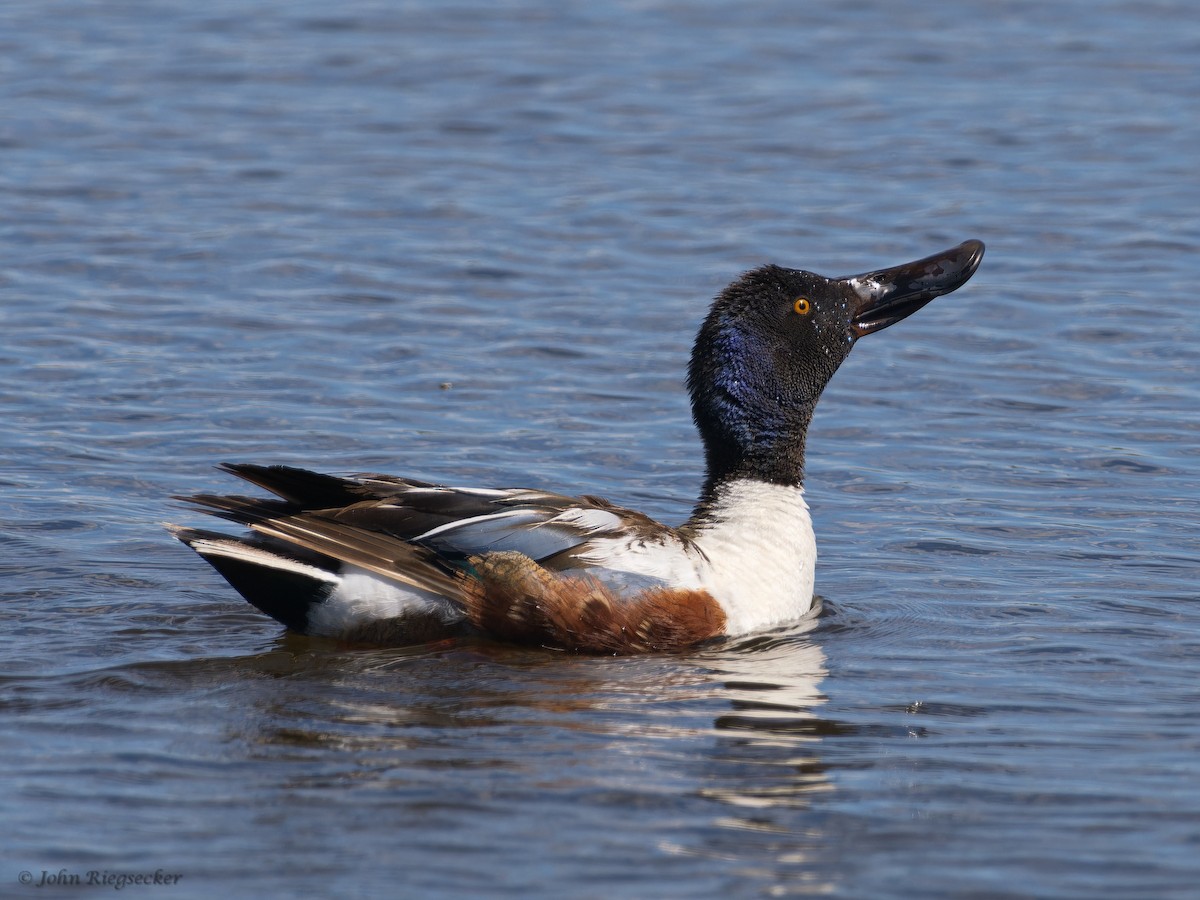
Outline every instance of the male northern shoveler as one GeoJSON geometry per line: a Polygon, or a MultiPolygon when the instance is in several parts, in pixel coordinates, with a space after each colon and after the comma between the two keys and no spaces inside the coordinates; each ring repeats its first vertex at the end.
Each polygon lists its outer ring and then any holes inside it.
{"type": "Polygon", "coordinates": [[[816,547],[802,486],[806,434],[819,396],[858,338],[887,327],[968,281],[985,252],[980,241],[968,241],[953,249],[900,266],[839,279],[768,264],[745,274],[719,294],[697,335],[687,377],[694,419],[705,447],[706,477],[698,503],[686,524],[672,528],[593,496],[570,497],[533,490],[457,488],[380,475],[335,477],[284,466],[224,465],[223,469],[271,492],[277,500],[204,494],[182,499],[252,529],[246,538],[172,526],[174,534],[212,564],[247,601],[296,632],[380,643],[415,643],[475,629],[502,639],[579,651],[613,653],[678,649],[721,635],[739,635],[798,618],[812,608],[816,547]]]}

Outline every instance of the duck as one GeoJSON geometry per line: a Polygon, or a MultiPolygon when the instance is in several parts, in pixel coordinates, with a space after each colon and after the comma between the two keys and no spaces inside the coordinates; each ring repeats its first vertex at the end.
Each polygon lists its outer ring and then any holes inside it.
{"type": "Polygon", "coordinates": [[[285,465],[223,464],[217,468],[265,491],[269,497],[202,493],[175,499],[246,529],[242,535],[171,525],[167,529],[210,564],[246,601],[293,632],[355,643],[413,645],[473,634],[500,641],[591,654],[670,652],[779,627],[814,611],[816,541],[804,491],[805,439],[821,394],[859,339],[888,328],[969,281],[983,258],[984,243],[970,239],[953,248],[908,263],[834,279],[769,263],[744,273],[717,295],[696,336],[685,379],[694,421],[703,445],[705,471],[700,495],[687,521],[673,527],[594,495],[569,496],[533,489],[459,487],[379,474],[336,476],[285,465]]]}

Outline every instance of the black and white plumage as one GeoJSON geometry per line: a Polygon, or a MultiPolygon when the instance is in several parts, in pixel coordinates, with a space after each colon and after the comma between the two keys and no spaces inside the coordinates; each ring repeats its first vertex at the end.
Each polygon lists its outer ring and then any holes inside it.
{"type": "Polygon", "coordinates": [[[570,497],[534,490],[457,488],[377,474],[342,478],[281,466],[227,465],[223,469],[272,493],[273,499],[207,494],[184,498],[199,508],[251,529],[247,538],[172,526],[173,533],[207,560],[251,603],[294,631],[381,643],[413,643],[476,629],[506,639],[595,653],[677,649],[712,637],[743,634],[800,617],[812,607],[816,547],[803,489],[805,435],[821,392],[859,337],[887,327],[968,281],[984,255],[982,242],[972,241],[903,266],[833,280],[808,272],[767,265],[747,273],[718,296],[698,335],[687,375],[693,415],[705,447],[707,474],[698,504],[687,522],[675,529],[593,496],[570,497]]]}

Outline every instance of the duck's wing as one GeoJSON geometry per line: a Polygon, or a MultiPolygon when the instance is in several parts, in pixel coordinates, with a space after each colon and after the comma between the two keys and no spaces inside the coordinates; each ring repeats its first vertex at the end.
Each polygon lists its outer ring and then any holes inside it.
{"type": "MultiPolygon", "coordinates": [[[[369,544],[392,539],[422,547],[452,564],[467,557],[497,552],[517,552],[552,569],[575,568],[599,563],[589,549],[596,542],[632,541],[649,542],[675,540],[675,531],[639,513],[591,496],[571,497],[537,490],[463,488],[374,474],[342,478],[291,467],[226,464],[221,468],[274,494],[277,500],[231,495],[202,494],[179,499],[262,533],[329,556],[334,548],[325,542],[319,548],[303,536],[302,522],[323,532],[339,532],[348,546],[371,535],[369,544]]],[[[341,550],[333,558],[351,562],[341,550]]]]}
{"type": "Polygon", "coordinates": [[[172,528],[173,533],[214,566],[247,601],[296,631],[380,643],[410,643],[455,634],[468,622],[496,636],[573,649],[608,652],[680,647],[715,634],[724,617],[708,595],[678,583],[676,562],[688,563],[679,532],[596,497],[571,497],[534,490],[457,488],[375,474],[342,478],[281,466],[227,465],[222,468],[275,494],[273,498],[204,494],[179,498],[215,515],[250,528],[251,537],[235,537],[198,529],[172,528]]]}

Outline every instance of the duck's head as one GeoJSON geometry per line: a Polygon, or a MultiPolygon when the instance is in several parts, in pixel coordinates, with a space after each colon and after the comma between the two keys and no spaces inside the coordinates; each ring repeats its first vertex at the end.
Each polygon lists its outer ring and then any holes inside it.
{"type": "Polygon", "coordinates": [[[973,239],[941,253],[895,267],[842,278],[827,278],[810,272],[769,265],[748,272],[720,293],[699,332],[689,366],[688,383],[694,418],[705,445],[707,467],[706,498],[723,480],[743,476],[785,485],[802,483],[805,435],[820,394],[860,337],[883,329],[911,315],[935,297],[956,290],[970,278],[981,261],[985,245],[973,239]]]}

